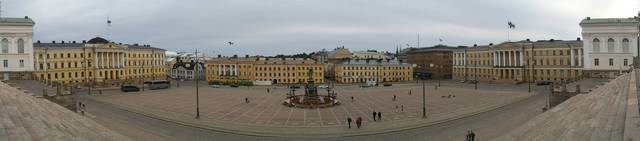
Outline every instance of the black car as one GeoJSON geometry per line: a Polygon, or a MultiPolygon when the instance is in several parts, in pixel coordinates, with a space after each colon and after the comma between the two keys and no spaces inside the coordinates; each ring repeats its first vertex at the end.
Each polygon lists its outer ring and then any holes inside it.
{"type": "Polygon", "coordinates": [[[535,83],[537,84],[535,85],[550,85],[554,82],[548,81],[539,81],[535,83]]]}
{"type": "Polygon", "coordinates": [[[383,86],[388,87],[388,86],[392,86],[393,85],[389,83],[385,83],[384,85],[383,83],[383,86]]]}
{"type": "Polygon", "coordinates": [[[235,88],[240,86],[233,84],[231,85],[230,86],[230,87],[234,87],[235,88]]]}
{"type": "Polygon", "coordinates": [[[302,87],[294,85],[289,87],[292,89],[298,89],[302,87]]]}
{"type": "Polygon", "coordinates": [[[140,88],[134,85],[122,85],[121,87],[121,91],[124,92],[135,92],[140,91],[140,88]]]}

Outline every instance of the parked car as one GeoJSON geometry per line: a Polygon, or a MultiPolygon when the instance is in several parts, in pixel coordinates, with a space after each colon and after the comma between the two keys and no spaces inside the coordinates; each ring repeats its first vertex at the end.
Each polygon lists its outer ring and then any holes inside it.
{"type": "Polygon", "coordinates": [[[294,85],[292,86],[290,86],[290,88],[297,89],[302,88],[300,86],[294,85]]]}
{"type": "Polygon", "coordinates": [[[553,83],[554,82],[548,81],[538,81],[537,80],[536,85],[549,85],[553,83]]]}
{"type": "Polygon", "coordinates": [[[124,92],[135,92],[140,91],[140,88],[134,85],[122,85],[121,87],[121,91],[124,92]]]}
{"type": "Polygon", "coordinates": [[[239,86],[235,84],[231,84],[233,85],[230,85],[230,87],[235,87],[233,88],[239,87],[239,86]]]}
{"type": "Polygon", "coordinates": [[[388,87],[388,86],[392,86],[393,85],[389,83],[385,83],[384,85],[383,83],[383,86],[388,87]]]}
{"type": "Polygon", "coordinates": [[[326,85],[321,85],[319,86],[318,87],[318,88],[322,89],[326,89],[330,86],[326,85]]]}
{"type": "Polygon", "coordinates": [[[210,85],[210,87],[215,88],[220,88],[222,86],[218,85],[210,85]]]}

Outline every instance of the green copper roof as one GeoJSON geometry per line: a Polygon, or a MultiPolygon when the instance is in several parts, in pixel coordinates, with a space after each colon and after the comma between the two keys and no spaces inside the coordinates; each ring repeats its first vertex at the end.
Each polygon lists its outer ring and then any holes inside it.
{"type": "Polygon", "coordinates": [[[30,25],[34,25],[35,23],[34,21],[27,17],[23,18],[0,18],[0,25],[30,25]]]}
{"type": "Polygon", "coordinates": [[[582,24],[592,24],[609,23],[638,23],[637,19],[633,18],[585,18],[579,23],[582,24]]]}

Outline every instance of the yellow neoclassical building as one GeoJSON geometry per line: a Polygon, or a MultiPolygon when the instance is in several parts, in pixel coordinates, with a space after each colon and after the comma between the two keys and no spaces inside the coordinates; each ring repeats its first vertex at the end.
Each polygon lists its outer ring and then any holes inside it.
{"type": "Polygon", "coordinates": [[[147,80],[167,79],[166,69],[164,63],[165,50],[147,45],[130,45],[116,44],[100,37],[96,37],[88,41],[80,43],[72,42],[58,42],[44,43],[38,42],[34,43],[34,57],[35,79],[39,80],[48,84],[79,85],[88,86],[92,85],[100,87],[103,86],[117,86],[124,83],[141,83],[147,80]]]}
{"type": "Polygon", "coordinates": [[[324,83],[324,66],[311,59],[303,58],[275,58],[253,57],[248,57],[241,58],[236,56],[234,57],[222,57],[214,58],[208,61],[206,67],[206,77],[208,81],[214,80],[227,81],[237,81],[244,80],[256,82],[257,81],[268,81],[274,84],[291,84],[306,83],[308,78],[308,70],[313,68],[313,78],[316,83],[324,83]]]}
{"type": "Polygon", "coordinates": [[[396,59],[353,59],[349,60],[344,60],[338,63],[334,66],[333,70],[335,77],[336,82],[341,83],[364,83],[368,81],[383,82],[390,82],[409,81],[413,80],[413,67],[409,64],[400,62],[396,59]]]}
{"type": "Polygon", "coordinates": [[[568,41],[552,40],[506,42],[496,45],[491,45],[458,48],[453,51],[453,80],[474,80],[490,82],[517,83],[539,81],[554,81],[573,80],[582,77],[583,73],[583,48],[581,39],[568,41]]]}

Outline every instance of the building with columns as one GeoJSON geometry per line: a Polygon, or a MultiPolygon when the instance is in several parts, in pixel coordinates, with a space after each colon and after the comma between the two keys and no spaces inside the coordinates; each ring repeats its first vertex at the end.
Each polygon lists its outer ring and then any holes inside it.
{"type": "Polygon", "coordinates": [[[483,46],[477,46],[465,48],[458,48],[453,51],[453,79],[465,81],[472,80],[477,80],[483,82],[514,83],[531,82],[540,80],[551,81],[557,81],[570,80],[582,77],[582,68],[584,64],[582,48],[582,42],[578,37],[578,40],[567,41],[555,40],[542,40],[534,42],[528,41],[506,42],[496,45],[491,44],[483,46]]]}
{"type": "Polygon", "coordinates": [[[32,79],[32,74],[34,70],[33,65],[33,46],[32,42],[34,21],[28,17],[20,18],[4,18],[0,18],[0,46],[1,50],[0,54],[0,58],[2,65],[0,68],[0,80],[19,79],[32,79]]]}
{"type": "Polygon", "coordinates": [[[588,17],[579,22],[582,29],[582,35],[584,39],[583,43],[586,52],[584,57],[585,61],[584,69],[587,75],[591,77],[598,77],[613,78],[623,70],[630,69],[634,61],[634,57],[638,57],[638,36],[640,26],[636,18],[592,18],[588,17]]]}
{"type": "Polygon", "coordinates": [[[313,78],[315,83],[324,83],[324,65],[318,63],[312,59],[308,58],[275,58],[253,57],[246,56],[243,58],[235,56],[233,57],[223,57],[219,56],[218,58],[213,58],[206,63],[206,77],[208,81],[229,81],[233,82],[242,81],[250,81],[254,82],[258,81],[265,82],[270,82],[270,84],[295,84],[306,83],[308,78],[309,78],[307,73],[309,69],[313,69],[313,78]]]}
{"type": "Polygon", "coordinates": [[[43,43],[39,41],[34,44],[34,56],[35,78],[48,84],[53,85],[82,85],[87,86],[91,85],[96,86],[116,86],[126,83],[141,83],[148,80],[167,79],[164,61],[165,50],[147,45],[130,45],[116,44],[100,37],[96,37],[88,41],[84,41],[80,43],[64,41],[59,42],[43,43]]]}
{"type": "Polygon", "coordinates": [[[352,59],[348,60],[345,60],[335,65],[332,71],[335,73],[335,78],[336,82],[341,83],[364,83],[372,81],[377,82],[394,82],[409,81],[413,80],[413,67],[409,64],[400,62],[398,59],[352,59]]]}

